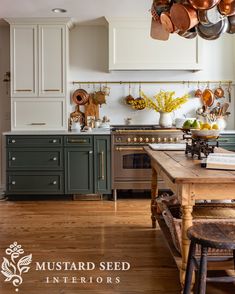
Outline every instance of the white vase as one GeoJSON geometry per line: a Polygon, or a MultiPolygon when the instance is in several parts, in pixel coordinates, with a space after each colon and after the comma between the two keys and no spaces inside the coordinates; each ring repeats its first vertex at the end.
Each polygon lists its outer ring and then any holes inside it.
{"type": "Polygon", "coordinates": [[[165,128],[171,128],[173,123],[172,114],[169,112],[160,112],[160,114],[159,123],[160,127],[165,128]]]}
{"type": "Polygon", "coordinates": [[[226,128],[227,124],[226,119],[225,121],[224,117],[220,116],[222,117],[218,117],[216,121],[217,125],[218,125],[220,130],[224,130],[226,128]]]}

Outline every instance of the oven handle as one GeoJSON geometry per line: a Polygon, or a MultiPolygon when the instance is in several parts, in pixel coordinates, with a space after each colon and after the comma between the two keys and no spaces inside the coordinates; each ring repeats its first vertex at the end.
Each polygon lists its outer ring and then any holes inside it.
{"type": "Polygon", "coordinates": [[[121,152],[122,151],[142,151],[145,149],[142,147],[116,147],[117,148],[114,150],[119,151],[121,152]]]}

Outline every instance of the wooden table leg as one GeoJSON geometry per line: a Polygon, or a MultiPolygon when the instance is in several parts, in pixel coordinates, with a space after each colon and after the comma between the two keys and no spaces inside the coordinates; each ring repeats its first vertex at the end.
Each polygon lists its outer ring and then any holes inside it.
{"type": "Polygon", "coordinates": [[[152,169],[152,173],[151,190],[151,214],[152,224],[152,228],[156,228],[156,216],[158,207],[157,204],[156,199],[158,195],[157,177],[157,173],[155,169],[153,167],[152,169]]]}
{"type": "MultiPolygon", "coordinates": [[[[186,206],[182,206],[182,259],[180,275],[180,281],[183,289],[185,281],[185,279],[186,269],[188,256],[190,241],[187,236],[187,231],[190,226],[192,226],[192,221],[193,217],[192,216],[193,206],[191,205],[184,205],[186,206]]],[[[192,288],[194,283],[194,278],[193,277],[192,288]]]]}

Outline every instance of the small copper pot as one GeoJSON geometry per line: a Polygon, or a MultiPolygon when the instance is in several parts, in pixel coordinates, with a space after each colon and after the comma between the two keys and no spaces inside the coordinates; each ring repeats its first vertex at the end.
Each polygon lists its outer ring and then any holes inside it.
{"type": "Polygon", "coordinates": [[[167,32],[172,33],[176,30],[176,29],[173,23],[172,22],[170,15],[170,13],[168,12],[162,12],[160,16],[160,21],[162,25],[165,29],[167,32]]]}
{"type": "Polygon", "coordinates": [[[217,98],[223,98],[224,96],[224,91],[220,85],[217,89],[216,87],[216,91],[215,89],[214,94],[216,97],[217,98]]]}
{"type": "Polygon", "coordinates": [[[89,98],[89,95],[86,90],[82,89],[78,89],[74,91],[72,98],[73,102],[78,105],[83,105],[87,103],[89,98]]]}
{"type": "Polygon", "coordinates": [[[207,10],[217,5],[220,1],[221,0],[205,0],[207,1],[203,0],[189,0],[189,2],[195,9],[202,10],[207,10]]]}
{"type": "Polygon", "coordinates": [[[223,15],[227,16],[231,16],[235,14],[235,1],[233,1],[233,2],[229,4],[224,2],[225,1],[221,1],[218,5],[219,12],[223,15]]]}
{"type": "Polygon", "coordinates": [[[175,27],[181,31],[186,31],[192,28],[197,25],[199,21],[197,16],[197,12],[191,5],[187,4],[174,3],[171,7],[170,12],[170,16],[173,23],[175,27]]]}

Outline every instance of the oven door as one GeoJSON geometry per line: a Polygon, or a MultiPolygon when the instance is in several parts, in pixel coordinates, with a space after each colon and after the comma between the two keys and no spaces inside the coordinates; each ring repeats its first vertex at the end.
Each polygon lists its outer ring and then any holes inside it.
{"type": "Polygon", "coordinates": [[[150,157],[144,152],[143,147],[127,146],[118,146],[114,146],[114,165],[113,169],[114,175],[114,180],[117,181],[123,180],[122,181],[151,181],[151,164],[150,157]]]}

